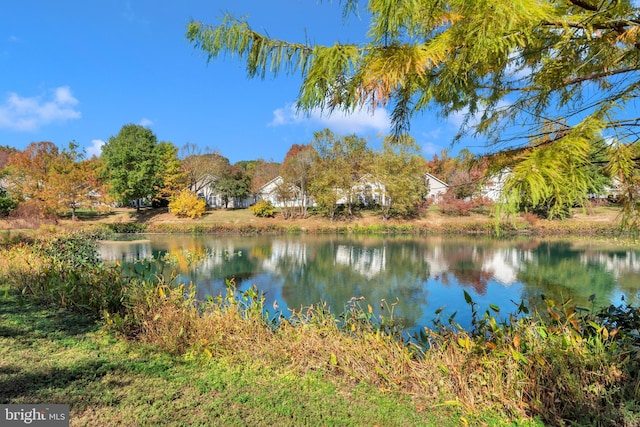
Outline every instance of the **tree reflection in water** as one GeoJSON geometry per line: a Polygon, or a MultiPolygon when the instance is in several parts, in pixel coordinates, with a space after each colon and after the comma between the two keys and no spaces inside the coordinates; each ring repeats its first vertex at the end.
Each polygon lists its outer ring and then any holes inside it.
{"type": "Polygon", "coordinates": [[[155,235],[138,244],[107,242],[101,246],[104,260],[127,260],[137,257],[164,256],[172,259],[182,282],[196,284],[200,297],[224,293],[226,279],[232,278],[241,290],[254,284],[266,294],[268,307],[276,300],[285,316],[291,308],[296,310],[325,301],[334,314],[340,314],[352,297],[363,297],[365,307],[369,303],[379,315],[381,299],[394,304],[395,316],[403,318],[409,331],[429,325],[437,308],[445,306],[444,313],[458,312],[456,320],[464,326],[468,326],[470,311],[463,298],[463,290],[467,290],[483,311],[490,304],[498,305],[504,314],[514,310],[521,300],[535,301],[542,295],[560,300],[572,297],[579,306],[591,307],[590,295],[596,294],[595,305],[601,306],[619,302],[622,295],[629,303],[636,304],[640,301],[640,248],[618,247],[607,248],[606,242],[592,242],[587,245],[569,241],[533,239],[497,240],[465,237],[315,236],[276,236],[236,237],[155,235]]]}

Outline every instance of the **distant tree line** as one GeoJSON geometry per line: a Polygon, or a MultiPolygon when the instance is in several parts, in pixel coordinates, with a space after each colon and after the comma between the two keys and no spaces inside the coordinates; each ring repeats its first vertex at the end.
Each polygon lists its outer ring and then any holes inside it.
{"type": "MultiPolygon", "coordinates": [[[[364,207],[377,209],[383,218],[415,216],[432,201],[424,199],[426,192],[424,175],[428,172],[448,183],[450,188],[440,203],[444,213],[466,214],[471,206],[483,205],[487,209],[492,202],[482,198],[482,186],[501,165],[501,159],[494,156],[477,156],[464,148],[455,158],[445,150],[427,161],[420,153],[420,148],[411,136],[387,136],[378,151],[370,149],[366,139],[353,135],[339,136],[327,129],[316,132],[309,144],[293,144],[281,163],[261,159],[240,161],[234,164],[217,151],[203,150],[191,143],[179,148],[169,141],[158,141],[151,129],[128,123],[103,146],[101,156],[88,158],[73,141],[61,149],[51,142],[33,142],[24,151],[0,146],[0,215],[49,217],[76,216],[78,209],[93,210],[109,209],[114,206],[134,207],[138,210],[145,206],[167,206],[177,199],[186,200],[185,190],[195,199],[206,189],[219,195],[226,209],[231,201],[251,197],[256,201],[260,189],[276,177],[283,177],[279,195],[283,200],[294,196],[288,193],[295,188],[302,203],[283,207],[280,212],[284,218],[307,217],[312,206],[307,200],[313,200],[313,213],[333,219],[338,215],[349,217],[364,207]],[[373,199],[362,200],[353,193],[359,181],[367,176],[384,185],[385,204],[373,199]]],[[[520,190],[521,210],[536,212],[541,215],[561,217],[575,207],[567,203],[558,211],[558,200],[531,194],[536,188],[523,186],[520,190]]],[[[594,185],[581,191],[600,193],[611,182],[601,170],[594,166],[590,171],[594,185]]]]}

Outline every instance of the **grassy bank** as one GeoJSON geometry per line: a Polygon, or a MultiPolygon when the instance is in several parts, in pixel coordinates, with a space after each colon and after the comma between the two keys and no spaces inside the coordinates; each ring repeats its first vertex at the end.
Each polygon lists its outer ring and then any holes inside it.
{"type": "Polygon", "coordinates": [[[400,234],[423,235],[445,234],[494,235],[498,232],[503,236],[518,235],[545,236],[590,235],[613,236],[622,234],[618,224],[619,208],[614,206],[601,206],[583,210],[579,210],[566,220],[547,220],[528,215],[512,217],[498,223],[488,214],[472,213],[466,216],[453,216],[441,214],[434,206],[417,218],[383,220],[380,214],[372,211],[360,211],[350,218],[339,218],[333,221],[321,216],[311,215],[306,218],[283,219],[280,215],[270,218],[255,217],[249,209],[227,210],[209,210],[203,217],[195,219],[179,218],[163,209],[143,209],[140,213],[133,209],[115,209],[108,212],[78,212],[78,220],[73,221],[69,219],[47,220],[36,218],[0,219],[0,243],[27,236],[53,234],[61,230],[73,230],[92,227],[107,227],[117,232],[126,232],[213,234],[290,234],[313,233],[368,234],[400,234]]]}
{"type": "Polygon", "coordinates": [[[544,313],[532,312],[526,316],[526,307],[507,321],[498,323],[493,312],[477,313],[475,303],[468,299],[474,320],[474,331],[463,331],[445,322],[425,331],[417,341],[409,342],[399,335],[392,317],[374,319],[371,309],[351,300],[350,309],[339,315],[328,313],[321,303],[283,319],[265,313],[264,300],[256,288],[238,293],[230,282],[227,295],[204,302],[196,300],[190,289],[177,283],[164,283],[149,272],[132,277],[122,275],[120,269],[100,264],[86,235],[68,235],[5,248],[0,255],[0,279],[2,295],[0,347],[2,380],[1,403],[42,402],[71,404],[73,425],[542,425],[537,419],[555,425],[640,425],[639,343],[633,332],[640,323],[638,309],[617,310],[604,317],[578,311],[568,303],[549,304],[544,313]]]}
{"type": "MultiPolygon", "coordinates": [[[[71,426],[203,425],[252,426],[320,425],[363,426],[379,425],[392,426],[424,425],[457,426],[463,423],[458,407],[417,408],[410,396],[384,391],[363,383],[355,385],[326,378],[323,372],[312,372],[303,375],[283,366],[271,365],[260,360],[239,362],[232,357],[204,358],[191,359],[170,354],[153,346],[117,338],[103,330],[102,326],[89,318],[52,307],[45,307],[25,301],[13,290],[2,285],[0,312],[0,403],[66,403],[71,405],[71,426]]],[[[492,425],[499,420],[490,416],[484,419],[492,425]]]]}
{"type": "Polygon", "coordinates": [[[308,233],[375,234],[408,234],[419,235],[450,234],[495,235],[498,230],[503,235],[559,236],[564,235],[602,235],[609,236],[621,234],[618,222],[619,208],[614,206],[602,206],[576,211],[571,217],[563,221],[542,219],[529,215],[516,216],[497,223],[494,218],[486,214],[472,213],[467,216],[451,216],[443,214],[433,207],[417,218],[383,220],[380,214],[372,211],[360,211],[350,218],[339,218],[333,221],[321,216],[311,215],[306,218],[283,219],[280,215],[270,218],[255,217],[249,209],[227,210],[211,210],[199,219],[179,218],[163,209],[148,209],[137,212],[133,209],[116,209],[104,214],[80,213],[79,221],[61,220],[54,223],[37,220],[0,220],[0,230],[14,234],[35,229],[46,232],[60,230],[68,230],[105,225],[118,232],[187,233],[220,234],[285,234],[308,233]]]}

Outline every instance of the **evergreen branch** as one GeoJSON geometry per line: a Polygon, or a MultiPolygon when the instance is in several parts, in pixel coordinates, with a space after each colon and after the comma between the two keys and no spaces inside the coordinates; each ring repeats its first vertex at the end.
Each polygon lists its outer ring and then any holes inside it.
{"type": "Polygon", "coordinates": [[[193,44],[194,48],[201,50],[207,55],[207,63],[217,57],[222,53],[227,53],[232,56],[237,55],[247,63],[247,70],[249,77],[259,76],[264,78],[268,69],[275,76],[285,67],[287,73],[292,74],[298,71],[304,72],[314,52],[313,48],[306,44],[292,43],[277,39],[270,38],[251,29],[245,21],[238,20],[230,15],[226,15],[219,26],[215,27],[207,26],[200,22],[192,21],[187,26],[186,38],[193,44]]]}
{"type": "Polygon", "coordinates": [[[589,2],[582,0],[569,0],[570,3],[576,6],[586,10],[594,12],[599,10],[598,6],[590,4],[589,2]]]}

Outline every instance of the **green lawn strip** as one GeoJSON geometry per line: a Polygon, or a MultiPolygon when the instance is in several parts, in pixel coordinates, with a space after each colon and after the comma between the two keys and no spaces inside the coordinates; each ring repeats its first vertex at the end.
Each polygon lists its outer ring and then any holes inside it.
{"type": "Polygon", "coordinates": [[[281,367],[266,366],[262,361],[246,364],[238,364],[226,359],[192,360],[170,355],[141,344],[127,342],[104,333],[99,324],[83,317],[27,303],[12,291],[0,286],[0,403],[67,403],[71,405],[71,426],[169,425],[290,426],[372,426],[458,426],[467,422],[471,425],[537,425],[532,423],[512,424],[503,422],[497,414],[478,414],[472,418],[463,416],[457,407],[448,405],[422,409],[413,404],[411,397],[380,390],[363,383],[357,385],[336,382],[323,376],[322,372],[301,375],[281,367]]]}

